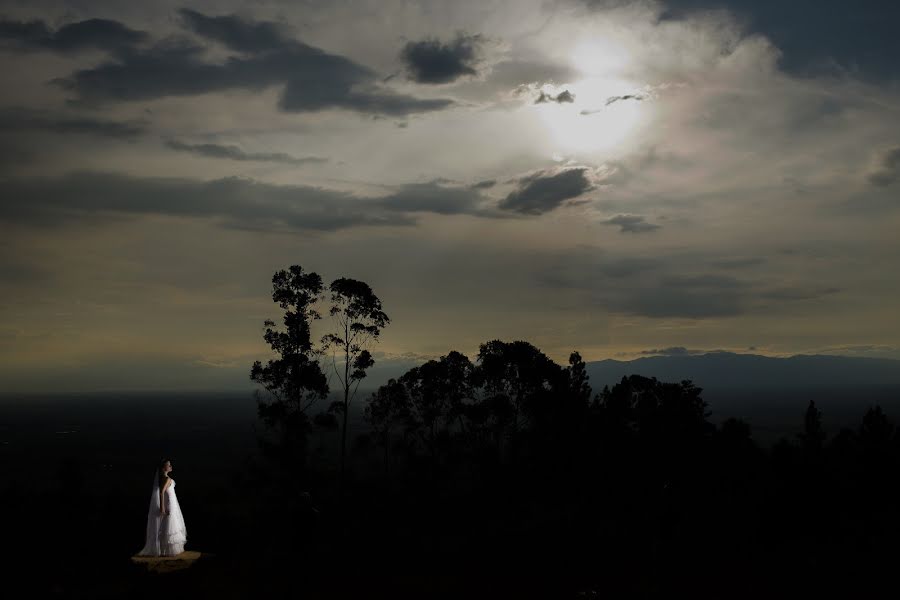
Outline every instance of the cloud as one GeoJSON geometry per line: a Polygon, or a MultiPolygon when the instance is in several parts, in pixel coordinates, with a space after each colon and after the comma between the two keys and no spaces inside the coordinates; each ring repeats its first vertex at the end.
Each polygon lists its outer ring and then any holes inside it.
{"type": "Polygon", "coordinates": [[[900,179],[900,145],[889,149],[880,154],[877,159],[877,165],[875,169],[868,174],[868,181],[873,185],[881,187],[885,187],[893,184],[900,179]]]}
{"type": "Polygon", "coordinates": [[[638,101],[642,101],[648,98],[648,96],[643,94],[626,94],[628,95],[612,96],[607,98],[605,102],[605,106],[608,106],[616,102],[630,100],[638,101]]]}
{"type": "Polygon", "coordinates": [[[143,134],[146,129],[146,124],[138,121],[123,122],[106,120],[87,117],[21,107],[10,107],[0,109],[0,132],[4,133],[18,131],[33,131],[37,130],[60,134],[82,134],[121,139],[133,139],[143,134]]]}
{"type": "Polygon", "coordinates": [[[644,355],[682,356],[703,354],[707,351],[699,349],[689,349],[682,346],[673,346],[665,348],[645,350],[639,352],[639,354],[644,355]]]}
{"type": "Polygon", "coordinates": [[[176,140],[167,140],[165,144],[171,149],[191,153],[210,158],[216,158],[240,161],[250,161],[269,162],[293,165],[328,162],[327,158],[311,156],[307,157],[297,157],[284,153],[247,153],[237,146],[232,145],[204,144],[189,144],[176,140]]]}
{"type": "Polygon", "coordinates": [[[895,57],[900,55],[900,39],[895,34],[895,25],[900,19],[900,5],[893,2],[868,2],[849,4],[840,0],[813,0],[788,2],[767,2],[755,0],[662,0],[660,18],[664,21],[678,21],[693,18],[713,10],[726,10],[739,19],[745,34],[764,34],[780,49],[779,66],[792,75],[805,76],[844,71],[872,80],[897,79],[900,75],[895,57]],[[814,27],[809,26],[812,18],[815,23],[814,27]]]}
{"type": "Polygon", "coordinates": [[[143,215],[147,214],[220,219],[226,227],[254,230],[310,230],[331,231],[354,226],[371,225],[410,225],[415,223],[405,215],[368,211],[359,205],[358,199],[347,193],[309,186],[274,185],[243,178],[232,177],[208,181],[198,181],[170,178],[152,178],[100,173],[80,173],[54,178],[12,179],[0,182],[3,200],[0,206],[0,220],[24,222],[33,225],[59,225],[75,218],[82,219],[143,215]]]}
{"type": "Polygon", "coordinates": [[[409,212],[426,211],[441,214],[470,214],[488,217],[499,217],[503,214],[480,206],[486,199],[478,193],[476,188],[441,185],[442,180],[438,179],[425,183],[414,183],[402,185],[394,192],[379,199],[379,204],[386,209],[409,212]]]}
{"type": "Polygon", "coordinates": [[[614,313],[659,319],[668,318],[700,319],[737,316],[750,310],[749,298],[754,293],[751,285],[735,278],[697,270],[695,256],[675,252],[652,256],[611,255],[602,249],[584,245],[576,250],[568,250],[534,259],[534,284],[559,291],[570,290],[583,292],[589,310],[599,309],[614,313]]]}
{"type": "Polygon", "coordinates": [[[454,100],[443,98],[422,99],[394,92],[380,85],[375,71],[349,59],[286,37],[280,26],[271,23],[245,20],[234,17],[208,17],[193,10],[181,13],[188,26],[205,37],[222,43],[231,49],[240,49],[242,54],[227,57],[223,62],[208,62],[205,58],[205,47],[180,37],[166,38],[145,49],[130,48],[121,50],[113,59],[91,68],[77,70],[69,76],[55,79],[54,83],[76,95],[75,103],[95,106],[116,101],[146,100],[174,96],[186,96],[237,89],[259,91],[275,86],[284,87],[278,105],[285,112],[311,112],[329,109],[342,109],[376,115],[401,116],[444,109],[454,105],[454,100]]]}
{"type": "Polygon", "coordinates": [[[219,219],[224,226],[235,229],[281,231],[307,230],[332,231],[353,227],[378,225],[401,226],[415,225],[417,220],[405,213],[469,214],[491,218],[503,217],[504,213],[480,206],[485,199],[476,191],[468,188],[444,185],[439,180],[403,185],[385,196],[361,197],[342,191],[303,185],[279,185],[238,177],[202,181],[174,178],[135,177],[117,174],[86,172],[57,177],[13,178],[0,182],[0,221],[17,222],[37,226],[60,225],[73,220],[100,220],[152,214],[186,217],[219,219]]]}
{"type": "Polygon", "coordinates": [[[542,170],[517,180],[517,189],[512,192],[497,205],[501,209],[532,215],[539,215],[554,210],[560,206],[567,200],[573,199],[594,188],[587,174],[589,170],[586,166],[556,170],[542,170]]]}
{"type": "Polygon", "coordinates": [[[659,98],[662,93],[668,90],[682,88],[686,85],[681,82],[664,82],[656,85],[645,85],[642,89],[643,91],[620,95],[607,96],[602,108],[588,109],[584,109],[579,112],[583,115],[589,115],[603,111],[605,108],[619,102],[630,101],[635,101],[639,102],[659,98]]]}
{"type": "Polygon", "coordinates": [[[602,294],[599,298],[602,304],[617,312],[656,318],[680,317],[685,318],[702,318],[736,316],[746,312],[744,297],[747,285],[737,279],[710,275],[666,276],[647,283],[639,282],[623,293],[602,294]]]}
{"type": "Polygon", "coordinates": [[[193,10],[184,8],[178,11],[188,28],[198,35],[221,43],[232,50],[243,52],[254,53],[280,49],[291,44],[288,26],[279,23],[267,21],[249,21],[235,15],[208,16],[193,10]]]}
{"type": "Polygon", "coordinates": [[[476,183],[471,186],[474,189],[485,189],[493,187],[497,183],[495,179],[489,179],[487,180],[483,180],[476,183]]]}
{"type": "Polygon", "coordinates": [[[390,92],[371,87],[368,91],[361,89],[352,90],[341,82],[330,82],[323,79],[322,83],[326,85],[338,84],[330,91],[324,87],[316,87],[316,82],[301,81],[297,79],[292,79],[287,82],[279,107],[286,112],[301,112],[321,110],[327,108],[338,108],[375,115],[402,116],[435,111],[450,107],[456,104],[452,99],[421,99],[408,95],[390,92]]]}
{"type": "Polygon", "coordinates": [[[65,25],[53,32],[43,20],[21,21],[0,20],[0,41],[6,49],[23,51],[30,50],[46,50],[63,53],[92,49],[104,50],[111,52],[121,52],[147,40],[150,36],[145,32],[131,29],[116,21],[96,18],[65,25]]]}
{"type": "Polygon", "coordinates": [[[644,216],[639,215],[619,214],[600,222],[603,224],[612,225],[619,225],[621,233],[641,233],[654,231],[662,227],[656,224],[650,223],[646,221],[644,216]]]}
{"type": "Polygon", "coordinates": [[[564,90],[554,97],[552,94],[548,94],[541,90],[537,99],[535,100],[535,104],[548,102],[567,103],[573,103],[576,97],[568,90],[564,90]]]}
{"type": "Polygon", "coordinates": [[[478,74],[477,66],[481,63],[480,48],[485,39],[481,34],[469,35],[459,32],[454,40],[444,43],[435,38],[407,42],[399,54],[404,63],[409,79],[423,84],[438,84],[451,83],[464,76],[474,76],[478,74]]]}
{"type": "Polygon", "coordinates": [[[863,345],[846,345],[830,346],[816,349],[806,354],[834,354],[844,356],[854,356],[880,358],[900,359],[900,347],[891,345],[877,344],[867,344],[863,345]]]}

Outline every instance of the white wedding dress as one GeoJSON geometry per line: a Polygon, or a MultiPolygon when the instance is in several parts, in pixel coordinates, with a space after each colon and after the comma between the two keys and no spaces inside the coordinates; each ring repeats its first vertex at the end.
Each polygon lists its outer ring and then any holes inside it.
{"type": "Polygon", "coordinates": [[[170,478],[170,483],[166,490],[166,506],[169,514],[160,516],[160,505],[158,476],[155,475],[147,520],[145,545],[138,555],[143,556],[175,556],[182,553],[187,539],[185,522],[175,492],[175,480],[170,478]]]}

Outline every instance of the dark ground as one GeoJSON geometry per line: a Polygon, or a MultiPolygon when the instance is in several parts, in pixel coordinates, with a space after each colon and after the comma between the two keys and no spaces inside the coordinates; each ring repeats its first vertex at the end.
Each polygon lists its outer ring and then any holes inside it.
{"type": "MultiPolygon", "coordinates": [[[[249,395],[128,395],[0,400],[0,462],[5,519],[4,562],[12,579],[30,596],[77,598],[159,597],[239,598],[296,593],[306,598],[516,598],[660,597],[682,592],[701,597],[793,597],[837,593],[885,598],[897,559],[898,506],[867,501],[876,491],[847,484],[791,485],[796,472],[775,484],[709,485],[729,480],[733,462],[707,462],[701,493],[663,500],[638,490],[639,480],[626,476],[630,488],[622,495],[608,485],[559,481],[545,471],[502,473],[483,479],[455,479],[453,486],[384,484],[377,456],[358,451],[350,465],[354,476],[346,514],[338,511],[331,485],[337,436],[328,433],[314,441],[322,474],[311,501],[318,513],[285,493],[258,452],[254,432],[256,405],[249,395]],[[170,457],[188,530],[188,548],[215,555],[182,572],[153,576],[128,560],[141,547],[154,465],[163,456],[170,457]]],[[[773,439],[801,428],[803,417],[770,397],[767,404],[748,396],[734,406],[739,416],[755,405],[761,434],[773,439]]],[[[859,395],[847,409],[828,412],[832,434],[842,415],[855,426],[872,396],[859,395]]],[[[876,477],[898,479],[897,471],[884,471],[876,477]]],[[[601,469],[594,479],[613,482],[601,469]]]]}

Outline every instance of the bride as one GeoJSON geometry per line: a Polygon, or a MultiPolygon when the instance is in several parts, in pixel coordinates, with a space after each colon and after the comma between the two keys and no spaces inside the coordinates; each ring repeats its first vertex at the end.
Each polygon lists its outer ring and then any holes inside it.
{"type": "Polygon", "coordinates": [[[173,470],[170,460],[163,460],[155,474],[147,520],[145,545],[137,556],[174,556],[182,553],[187,539],[185,523],[175,492],[175,481],[167,475],[173,470]]]}

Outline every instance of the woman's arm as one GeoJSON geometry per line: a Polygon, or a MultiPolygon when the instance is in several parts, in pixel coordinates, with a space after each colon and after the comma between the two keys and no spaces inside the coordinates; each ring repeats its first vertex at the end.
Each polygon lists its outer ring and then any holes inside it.
{"type": "Polygon", "coordinates": [[[165,501],[166,495],[165,493],[171,482],[171,480],[167,478],[163,486],[160,490],[160,514],[163,515],[167,514],[166,502],[165,501]]]}

